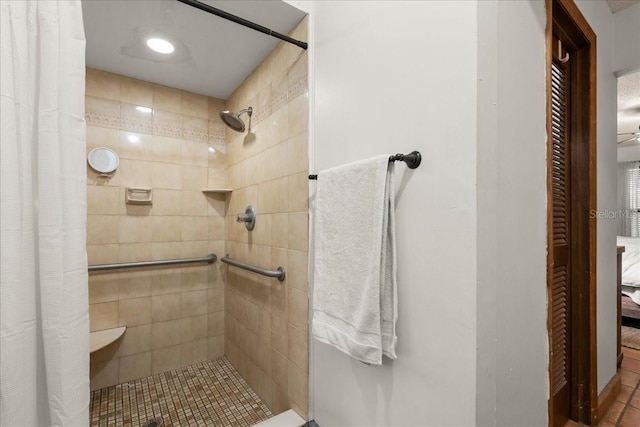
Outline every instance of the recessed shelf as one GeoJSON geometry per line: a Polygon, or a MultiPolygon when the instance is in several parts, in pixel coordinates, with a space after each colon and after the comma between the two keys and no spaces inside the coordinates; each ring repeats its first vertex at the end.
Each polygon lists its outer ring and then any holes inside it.
{"type": "Polygon", "coordinates": [[[224,188],[212,188],[210,189],[203,189],[202,192],[206,194],[222,194],[231,193],[232,191],[232,189],[224,188]]]}
{"type": "Polygon", "coordinates": [[[119,339],[126,331],[126,327],[119,327],[115,328],[96,331],[90,333],[90,353],[92,353],[103,348],[119,339]]]}

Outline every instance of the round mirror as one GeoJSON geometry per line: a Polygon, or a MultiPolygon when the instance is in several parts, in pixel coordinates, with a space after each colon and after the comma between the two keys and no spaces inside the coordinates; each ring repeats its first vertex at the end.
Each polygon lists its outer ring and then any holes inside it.
{"type": "Polygon", "coordinates": [[[91,151],[88,156],[88,164],[95,170],[103,174],[107,174],[116,170],[119,164],[119,158],[115,151],[105,147],[99,147],[92,150],[91,151]]]}

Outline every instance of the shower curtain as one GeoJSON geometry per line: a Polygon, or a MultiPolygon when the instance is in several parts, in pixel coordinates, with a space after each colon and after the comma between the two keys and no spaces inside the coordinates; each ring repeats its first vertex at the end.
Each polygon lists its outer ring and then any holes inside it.
{"type": "Polygon", "coordinates": [[[84,105],[85,43],[80,1],[4,1],[0,2],[0,118],[0,426],[85,426],[89,419],[89,339],[86,240],[86,186],[84,105]]]}

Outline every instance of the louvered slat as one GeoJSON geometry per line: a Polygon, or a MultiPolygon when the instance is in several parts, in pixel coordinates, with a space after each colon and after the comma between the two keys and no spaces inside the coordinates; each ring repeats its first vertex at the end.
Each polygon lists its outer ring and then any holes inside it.
{"type": "MultiPolygon", "coordinates": [[[[552,81],[551,112],[551,129],[552,147],[551,170],[551,184],[553,207],[552,231],[553,235],[553,246],[558,250],[569,243],[569,220],[568,163],[569,165],[567,136],[568,110],[567,87],[565,70],[553,63],[551,70],[552,81]]],[[[551,364],[552,385],[554,396],[568,384],[569,368],[568,364],[569,344],[568,328],[569,322],[569,278],[567,265],[555,265],[552,272],[551,307],[551,318],[552,323],[551,344],[552,357],[551,364]]]]}
{"type": "Polygon", "coordinates": [[[552,152],[552,188],[554,203],[553,226],[553,245],[562,245],[567,244],[568,230],[568,221],[566,209],[567,203],[566,197],[567,173],[566,126],[567,119],[566,96],[566,78],[564,70],[554,64],[552,64],[552,139],[553,143],[552,152]]]}
{"type": "Polygon", "coordinates": [[[553,274],[552,301],[552,316],[553,330],[551,338],[551,342],[553,358],[552,362],[553,374],[553,385],[555,393],[567,384],[568,377],[567,364],[567,304],[567,271],[566,266],[554,268],[553,274]]]}

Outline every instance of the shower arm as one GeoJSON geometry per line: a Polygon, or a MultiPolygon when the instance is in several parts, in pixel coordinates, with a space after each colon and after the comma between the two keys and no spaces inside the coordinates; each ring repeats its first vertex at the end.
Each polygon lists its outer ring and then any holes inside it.
{"type": "Polygon", "coordinates": [[[251,106],[246,109],[242,110],[238,115],[239,117],[242,113],[246,112],[248,114],[249,118],[248,131],[251,132],[252,115],[253,109],[251,106]]]}
{"type": "Polygon", "coordinates": [[[241,114],[245,113],[249,116],[249,120],[248,129],[250,133],[251,131],[251,126],[253,109],[250,105],[249,107],[238,112],[237,116],[240,117],[241,114]]]}
{"type": "Polygon", "coordinates": [[[247,113],[250,118],[251,118],[253,110],[252,106],[242,110],[237,113],[238,117],[242,114],[245,113],[247,113]]]}

